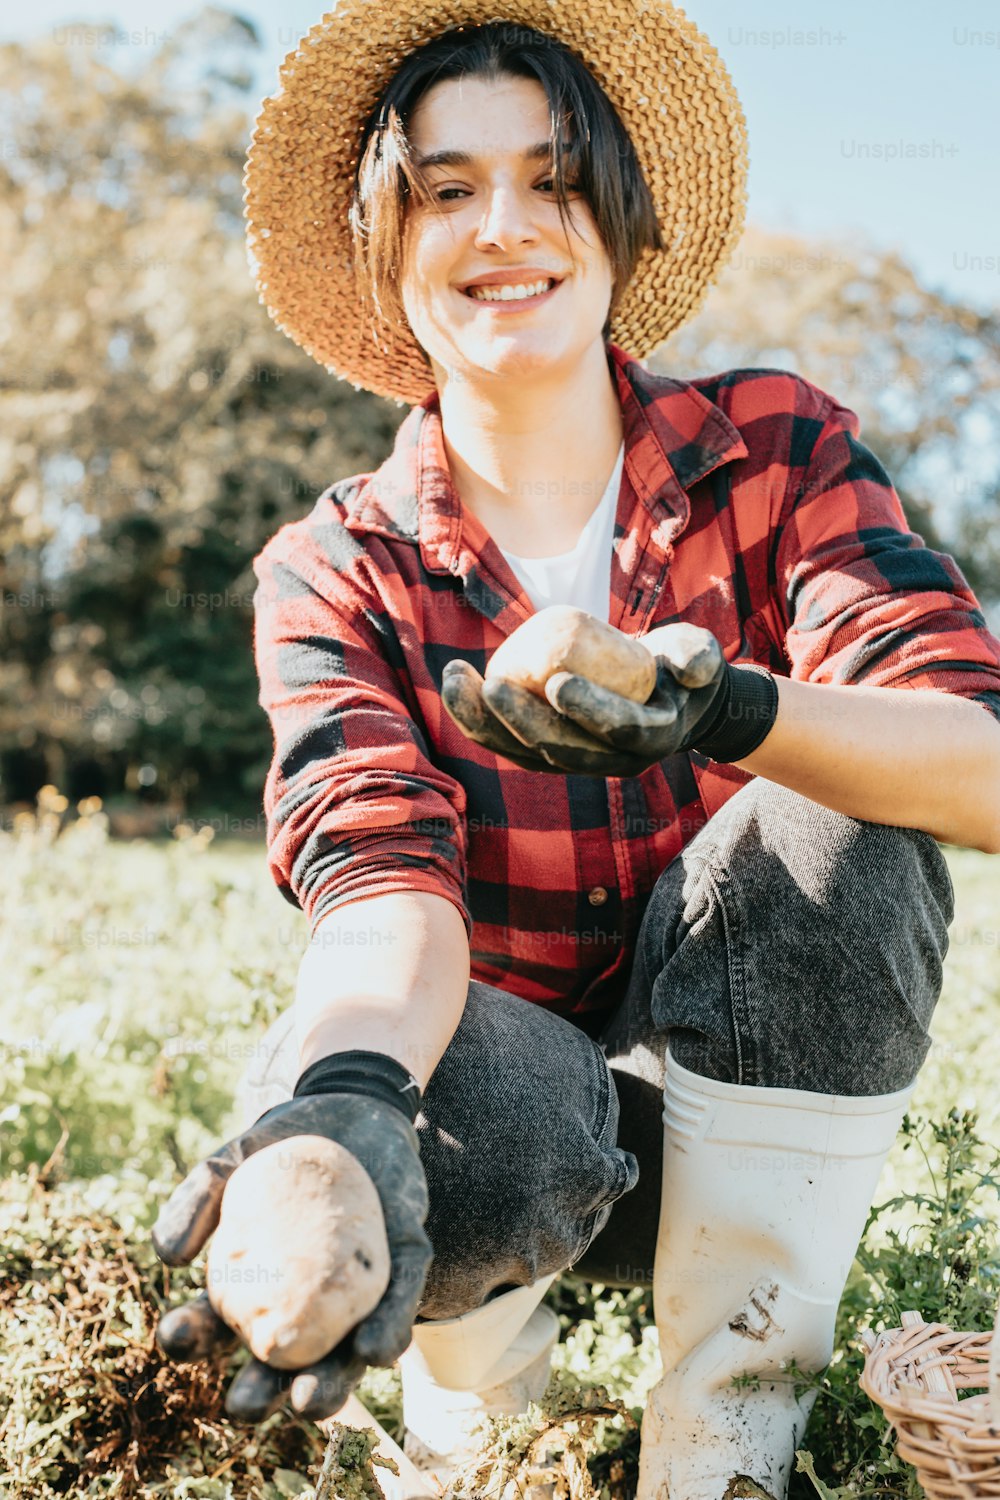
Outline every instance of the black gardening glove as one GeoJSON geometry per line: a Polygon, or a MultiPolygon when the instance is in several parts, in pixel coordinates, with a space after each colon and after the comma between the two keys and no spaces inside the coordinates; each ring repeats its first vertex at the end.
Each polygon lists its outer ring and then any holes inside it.
{"type": "MultiPolygon", "coordinates": [[[[168,1265],[184,1265],[196,1256],[218,1224],[223,1190],[233,1171],[255,1151],[296,1134],[318,1134],[342,1145],[365,1168],[378,1191],[391,1255],[391,1281],[379,1304],[324,1359],[301,1370],[278,1370],[252,1357],[229,1387],[226,1411],[237,1420],[259,1423],[289,1399],[295,1411],[315,1421],[341,1408],[369,1365],[391,1365],[407,1347],[432,1256],[432,1247],[423,1227],[430,1204],[413,1121],[420,1106],[420,1087],[401,1064],[382,1054],[357,1050],[330,1055],[306,1069],[297,1083],[294,1098],[269,1110],[251,1127],[200,1162],[177,1187],[161,1211],[152,1232],[155,1250],[168,1265]]],[[[182,1363],[230,1350],[240,1342],[237,1334],[223,1323],[204,1294],[165,1315],[156,1329],[157,1342],[168,1356],[182,1363]]],[[[280,1211],[279,1205],[262,1205],[262,1212],[280,1211]]]]}
{"type": "Polygon", "coordinates": [[[546,684],[547,702],[502,676],[486,682],[470,664],[458,658],[445,664],[441,698],[450,717],[470,738],[527,769],[608,777],[634,777],[666,757],[692,749],[720,762],[738,761],[756,749],[770,731],[777,713],[777,688],[772,674],[760,664],[727,664],[716,637],[707,629],[680,621],[658,627],[641,639],[657,660],[657,682],[647,702],[641,705],[576,674],[555,673],[546,684]]]}

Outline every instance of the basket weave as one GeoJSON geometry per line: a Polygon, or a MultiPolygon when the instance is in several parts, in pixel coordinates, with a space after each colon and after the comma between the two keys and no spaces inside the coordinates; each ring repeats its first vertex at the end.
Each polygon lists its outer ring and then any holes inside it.
{"type": "Polygon", "coordinates": [[[902,1313],[902,1326],[876,1335],[866,1329],[862,1335],[868,1351],[860,1381],[861,1388],[883,1409],[896,1433],[896,1449],[900,1457],[914,1466],[928,1500],[979,1500],[983,1497],[1000,1497],[1000,1309],[994,1332],[959,1333],[940,1323],[927,1323],[915,1310],[902,1313]],[[960,1392],[974,1389],[982,1393],[961,1398],[960,1392]]]}

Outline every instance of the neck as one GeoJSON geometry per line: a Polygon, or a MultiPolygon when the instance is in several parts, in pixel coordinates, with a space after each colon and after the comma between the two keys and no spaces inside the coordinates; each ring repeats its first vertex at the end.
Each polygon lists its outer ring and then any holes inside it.
{"type": "Polygon", "coordinates": [[[561,518],[570,526],[587,517],[597,505],[613,468],[623,436],[622,414],[615,381],[602,340],[596,340],[572,368],[560,368],[546,380],[499,380],[494,388],[463,380],[438,383],[442,429],[452,480],[463,502],[482,515],[537,520],[540,504],[554,523],[561,518]]]}

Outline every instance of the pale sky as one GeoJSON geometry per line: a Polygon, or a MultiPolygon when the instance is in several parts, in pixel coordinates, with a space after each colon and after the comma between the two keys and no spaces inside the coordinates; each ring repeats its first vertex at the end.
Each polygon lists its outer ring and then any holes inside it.
{"type": "MultiPolygon", "coordinates": [[[[830,7],[785,0],[687,0],[684,10],[711,40],[730,70],[747,115],[750,150],[749,219],[763,228],[820,235],[832,233],[902,252],[927,284],[972,302],[983,309],[1000,308],[1000,185],[996,141],[1000,126],[1000,9],[995,0],[956,0],[951,7],[925,0],[842,0],[830,7]]],[[[115,27],[141,47],[197,11],[198,5],[175,0],[114,0],[105,6],[34,0],[26,6],[5,5],[0,18],[0,40],[47,35],[74,22],[115,27]]],[[[262,97],[276,86],[278,63],[325,10],[322,0],[247,0],[229,8],[253,22],[263,40],[257,90],[262,97]]]]}

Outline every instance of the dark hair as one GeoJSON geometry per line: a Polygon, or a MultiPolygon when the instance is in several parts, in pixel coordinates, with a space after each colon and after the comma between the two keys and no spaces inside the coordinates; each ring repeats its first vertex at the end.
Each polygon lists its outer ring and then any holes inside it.
{"type": "Polygon", "coordinates": [[[408,55],[382,92],[363,127],[350,214],[356,283],[377,343],[377,326],[406,322],[401,293],[403,235],[407,208],[413,197],[441,211],[429,183],[412,158],[407,133],[417,103],[432,85],[450,78],[477,77],[492,81],[508,76],[534,79],[544,86],[549,103],[554,187],[563,229],[572,213],[565,188],[568,179],[587,200],[612,267],[614,285],[602,338],[608,340],[612,315],[645,247],[661,251],[664,246],[652,198],[630,138],[616,110],[587,67],[562,42],[532,28],[504,21],[449,30],[408,55]]]}

